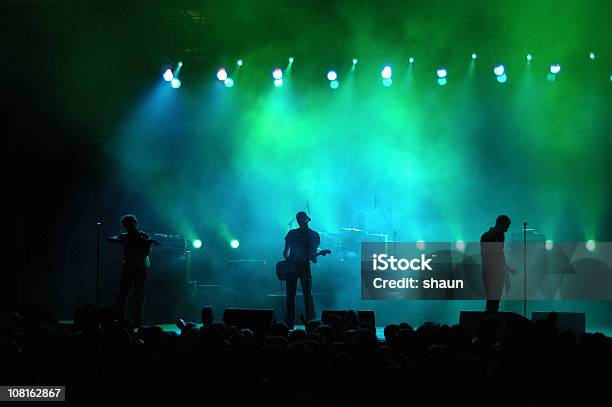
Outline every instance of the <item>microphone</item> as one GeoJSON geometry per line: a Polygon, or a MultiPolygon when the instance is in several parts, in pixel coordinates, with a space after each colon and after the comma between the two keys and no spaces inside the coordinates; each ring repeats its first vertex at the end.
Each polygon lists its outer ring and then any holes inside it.
{"type": "Polygon", "coordinates": [[[311,212],[310,210],[309,201],[307,198],[306,204],[307,212],[309,213],[311,212]]]}

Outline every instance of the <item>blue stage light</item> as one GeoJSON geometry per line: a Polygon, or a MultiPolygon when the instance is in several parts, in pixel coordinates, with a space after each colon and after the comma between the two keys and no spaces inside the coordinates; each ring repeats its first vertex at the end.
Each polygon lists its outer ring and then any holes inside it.
{"type": "Polygon", "coordinates": [[[592,252],[596,249],[596,242],[593,240],[588,240],[585,245],[586,249],[592,252]]]}
{"type": "Polygon", "coordinates": [[[384,79],[390,79],[392,76],[392,69],[390,66],[386,66],[382,69],[381,73],[381,77],[384,79]]]}
{"type": "Polygon", "coordinates": [[[227,79],[228,75],[226,70],[224,69],[226,68],[220,68],[217,73],[217,79],[220,81],[224,81],[227,79]]]}
{"type": "Polygon", "coordinates": [[[550,73],[554,74],[555,75],[559,73],[561,69],[561,66],[558,64],[551,64],[550,69],[550,73]]]}

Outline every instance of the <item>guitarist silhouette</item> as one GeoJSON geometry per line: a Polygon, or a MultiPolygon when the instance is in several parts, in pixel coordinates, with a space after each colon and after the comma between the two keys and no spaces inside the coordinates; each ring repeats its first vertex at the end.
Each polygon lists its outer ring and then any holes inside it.
{"type": "MultiPolygon", "coordinates": [[[[290,329],[294,329],[295,315],[295,300],[297,288],[297,282],[299,278],[301,284],[305,307],[305,318],[302,318],[304,322],[315,318],[315,309],[312,294],[312,276],[310,264],[312,262],[317,263],[317,255],[325,255],[331,252],[327,250],[317,253],[317,249],[320,243],[320,237],[318,233],[309,228],[308,223],[311,220],[305,212],[297,212],[296,219],[299,227],[295,229],[290,230],[285,237],[285,246],[283,252],[283,256],[285,260],[286,289],[287,293],[286,304],[286,314],[285,321],[290,329]]],[[[283,278],[279,272],[279,278],[283,278]]]]}

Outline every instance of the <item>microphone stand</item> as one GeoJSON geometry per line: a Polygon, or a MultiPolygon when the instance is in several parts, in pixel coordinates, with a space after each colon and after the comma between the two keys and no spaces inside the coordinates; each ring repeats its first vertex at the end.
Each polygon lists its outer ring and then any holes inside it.
{"type": "Polygon", "coordinates": [[[99,302],[100,280],[100,262],[101,258],[100,253],[101,252],[100,247],[100,232],[102,223],[99,220],[96,224],[96,298],[95,303],[97,309],[99,306],[99,302]]]}
{"type": "Polygon", "coordinates": [[[527,318],[527,247],[526,245],[527,241],[526,236],[527,226],[527,222],[523,222],[524,254],[524,265],[523,263],[524,269],[524,317],[527,318]]]}
{"type": "Polygon", "coordinates": [[[395,204],[385,209],[379,202],[376,195],[374,197],[374,209],[380,209],[380,211],[387,224],[388,230],[392,231],[391,232],[391,236],[393,244],[393,254],[395,254],[396,244],[400,237],[400,236],[393,224],[392,217],[392,211],[395,204]]]}

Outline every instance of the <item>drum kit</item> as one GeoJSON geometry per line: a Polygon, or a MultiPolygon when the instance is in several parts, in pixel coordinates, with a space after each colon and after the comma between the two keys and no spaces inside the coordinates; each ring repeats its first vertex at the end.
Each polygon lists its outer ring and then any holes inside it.
{"type": "Polygon", "coordinates": [[[390,242],[389,235],[378,233],[371,233],[365,230],[353,227],[341,227],[336,230],[325,232],[319,232],[321,239],[320,248],[331,249],[332,254],[323,261],[319,261],[316,265],[312,265],[313,269],[314,277],[317,281],[316,286],[321,294],[329,294],[338,293],[340,288],[346,292],[352,292],[354,289],[358,296],[359,289],[361,260],[360,258],[361,248],[361,244],[367,242],[390,242]]]}
{"type": "Polygon", "coordinates": [[[340,227],[338,231],[326,232],[320,232],[321,240],[321,247],[332,248],[332,252],[336,253],[336,258],[344,260],[358,259],[360,251],[360,245],[364,242],[389,242],[389,235],[378,233],[369,233],[364,230],[352,227],[340,227]]]}

